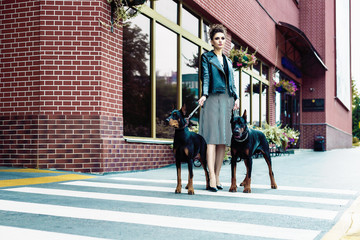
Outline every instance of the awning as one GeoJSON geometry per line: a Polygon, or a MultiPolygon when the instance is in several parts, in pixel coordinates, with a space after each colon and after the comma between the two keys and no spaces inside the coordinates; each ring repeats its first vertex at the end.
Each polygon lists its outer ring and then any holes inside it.
{"type": "Polygon", "coordinates": [[[324,70],[328,70],[326,66],[313,46],[310,41],[305,34],[298,28],[290,24],[283,22],[279,22],[276,26],[277,28],[285,38],[285,40],[290,42],[300,53],[302,57],[301,58],[301,69],[304,74],[308,75],[312,75],[319,72],[319,68],[324,70]]]}

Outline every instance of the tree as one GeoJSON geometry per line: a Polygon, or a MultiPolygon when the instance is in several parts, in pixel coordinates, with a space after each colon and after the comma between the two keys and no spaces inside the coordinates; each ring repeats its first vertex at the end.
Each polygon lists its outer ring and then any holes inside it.
{"type": "Polygon", "coordinates": [[[360,138],[360,128],[359,123],[360,125],[360,96],[355,84],[355,82],[356,81],[352,80],[352,121],[353,132],[352,132],[354,137],[360,138]]]}

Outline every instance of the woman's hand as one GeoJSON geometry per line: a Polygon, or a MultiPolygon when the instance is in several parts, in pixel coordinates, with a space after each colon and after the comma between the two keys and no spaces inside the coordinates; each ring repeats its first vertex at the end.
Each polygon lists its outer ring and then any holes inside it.
{"type": "Polygon", "coordinates": [[[236,99],[234,105],[233,110],[237,110],[240,109],[240,100],[238,99],[236,99]]]}
{"type": "Polygon", "coordinates": [[[207,99],[206,96],[202,96],[198,101],[198,102],[201,107],[205,104],[204,103],[206,100],[207,99]]]}

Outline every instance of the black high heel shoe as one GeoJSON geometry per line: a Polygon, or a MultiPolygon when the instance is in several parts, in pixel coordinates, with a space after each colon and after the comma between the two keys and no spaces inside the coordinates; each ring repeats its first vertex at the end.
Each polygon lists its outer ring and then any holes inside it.
{"type": "Polygon", "coordinates": [[[213,187],[211,187],[209,186],[208,190],[212,192],[217,192],[217,189],[213,187]]]}
{"type": "Polygon", "coordinates": [[[223,186],[221,184],[216,186],[218,190],[223,190],[223,186]]]}

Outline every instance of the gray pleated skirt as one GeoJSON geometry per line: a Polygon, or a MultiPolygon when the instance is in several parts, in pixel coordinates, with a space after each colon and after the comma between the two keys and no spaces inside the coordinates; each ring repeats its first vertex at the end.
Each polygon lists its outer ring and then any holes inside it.
{"type": "Polygon", "coordinates": [[[222,94],[209,94],[208,100],[206,100],[200,113],[199,130],[199,134],[203,136],[207,143],[208,144],[224,144],[230,147],[231,139],[231,123],[230,125],[231,114],[234,104],[234,99],[227,92],[222,94]]]}

